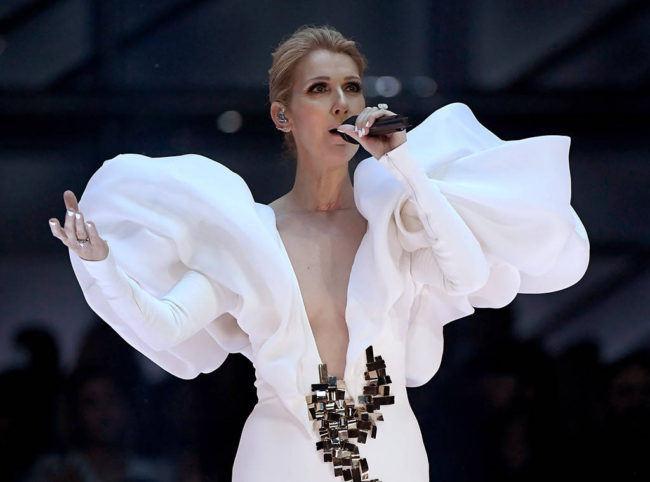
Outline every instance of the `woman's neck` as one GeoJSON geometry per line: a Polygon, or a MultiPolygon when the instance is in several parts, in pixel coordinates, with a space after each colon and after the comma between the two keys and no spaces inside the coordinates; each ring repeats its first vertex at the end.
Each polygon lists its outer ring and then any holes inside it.
{"type": "Polygon", "coordinates": [[[288,194],[288,200],[291,204],[291,209],[298,211],[331,211],[355,208],[354,194],[347,163],[334,166],[323,167],[316,163],[298,161],[293,189],[288,194]]]}

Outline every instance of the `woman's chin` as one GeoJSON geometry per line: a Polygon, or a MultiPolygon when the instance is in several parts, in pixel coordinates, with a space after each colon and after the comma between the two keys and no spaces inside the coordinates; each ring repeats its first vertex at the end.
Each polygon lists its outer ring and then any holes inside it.
{"type": "MultiPolygon", "coordinates": [[[[303,151],[305,154],[305,158],[319,159],[321,163],[325,163],[329,165],[346,164],[352,159],[360,146],[346,142],[340,136],[339,139],[327,139],[327,142],[318,146],[315,150],[313,145],[311,149],[303,151]]],[[[302,150],[298,149],[299,154],[302,150]]]]}
{"type": "Polygon", "coordinates": [[[344,144],[334,144],[330,149],[328,153],[328,157],[330,157],[341,163],[345,163],[349,162],[356,153],[359,146],[353,145],[347,142],[344,144]]]}

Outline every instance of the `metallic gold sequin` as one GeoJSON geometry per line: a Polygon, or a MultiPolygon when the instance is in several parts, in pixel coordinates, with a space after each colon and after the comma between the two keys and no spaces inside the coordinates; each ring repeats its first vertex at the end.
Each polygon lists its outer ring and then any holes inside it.
{"type": "Polygon", "coordinates": [[[323,460],[333,464],[334,475],[343,477],[344,481],[356,481],[382,482],[378,479],[369,479],[367,460],[360,456],[358,446],[349,439],[356,439],[358,443],[365,444],[368,436],[376,439],[378,421],[383,421],[383,416],[377,409],[383,405],[394,404],[394,396],[390,395],[390,386],[391,380],[386,371],[385,361],[379,356],[375,357],[371,345],[366,350],[366,371],[363,375],[367,383],[358,399],[359,405],[355,405],[353,400],[347,397],[345,382],[327,374],[327,364],[319,364],[319,383],[311,385],[312,394],[306,397],[310,420],[314,420],[314,430],[319,433],[321,440],[316,443],[316,450],[323,450],[323,460]]]}

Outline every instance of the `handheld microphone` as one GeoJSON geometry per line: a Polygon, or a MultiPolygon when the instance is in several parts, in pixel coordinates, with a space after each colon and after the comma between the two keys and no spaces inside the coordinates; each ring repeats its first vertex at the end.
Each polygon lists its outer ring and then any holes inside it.
{"type": "MultiPolygon", "coordinates": [[[[402,115],[392,115],[378,118],[370,128],[367,134],[369,136],[379,136],[388,134],[394,132],[403,130],[411,126],[407,117],[402,115]]],[[[339,134],[346,142],[354,144],[359,144],[355,139],[345,133],[339,132],[335,129],[331,129],[330,132],[339,134]]],[[[352,116],[342,122],[342,125],[354,125],[358,116],[352,116]]]]}

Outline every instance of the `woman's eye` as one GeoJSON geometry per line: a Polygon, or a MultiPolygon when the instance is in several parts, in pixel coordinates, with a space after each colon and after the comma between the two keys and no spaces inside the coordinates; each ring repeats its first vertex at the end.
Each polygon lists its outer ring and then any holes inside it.
{"type": "Polygon", "coordinates": [[[326,88],[325,84],[320,83],[318,84],[314,84],[314,85],[310,87],[309,92],[311,92],[320,93],[325,92],[326,88]]]}
{"type": "Polygon", "coordinates": [[[360,84],[355,82],[348,84],[348,90],[352,92],[361,92],[362,88],[360,84]]]}

